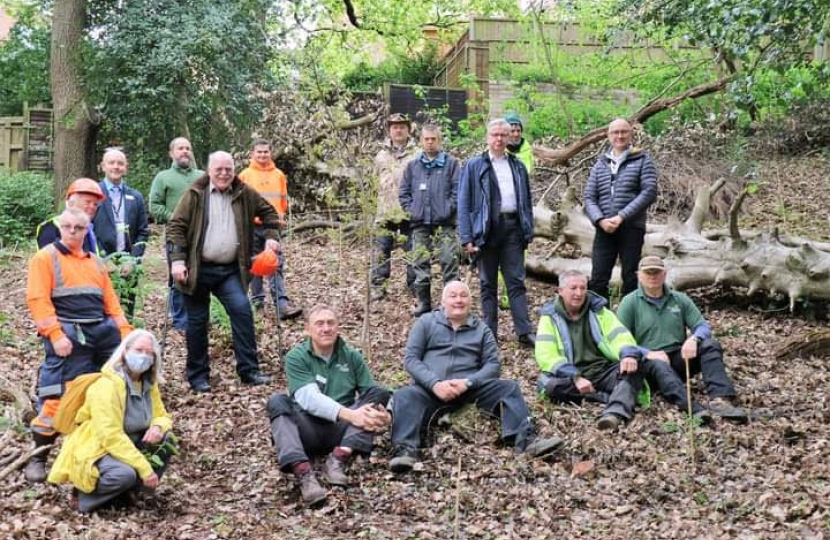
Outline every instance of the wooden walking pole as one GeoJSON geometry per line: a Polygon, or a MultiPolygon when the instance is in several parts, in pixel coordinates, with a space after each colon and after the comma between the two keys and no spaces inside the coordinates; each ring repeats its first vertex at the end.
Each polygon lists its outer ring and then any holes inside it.
{"type": "Polygon", "coordinates": [[[692,468],[694,471],[695,465],[695,446],[694,433],[695,427],[693,419],[691,386],[690,365],[690,359],[686,357],[683,358],[685,367],[686,383],[687,410],[688,418],[688,451],[692,468]]]}

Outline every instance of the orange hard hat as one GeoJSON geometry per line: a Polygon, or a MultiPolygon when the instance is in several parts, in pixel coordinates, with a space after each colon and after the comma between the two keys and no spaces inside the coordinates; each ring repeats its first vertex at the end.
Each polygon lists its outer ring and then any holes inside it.
{"type": "Polygon", "coordinates": [[[261,277],[266,277],[271,275],[278,270],[279,259],[276,252],[270,249],[267,249],[252,259],[251,274],[261,277]]]}
{"type": "Polygon", "coordinates": [[[83,193],[93,195],[100,201],[105,200],[105,196],[97,181],[87,178],[79,178],[70,184],[66,197],[67,198],[76,193],[83,193]]]}

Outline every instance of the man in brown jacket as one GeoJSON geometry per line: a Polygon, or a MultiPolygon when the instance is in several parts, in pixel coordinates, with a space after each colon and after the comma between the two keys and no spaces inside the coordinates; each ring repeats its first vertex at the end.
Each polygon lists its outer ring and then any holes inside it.
{"type": "Polygon", "coordinates": [[[246,293],[250,277],[254,217],[261,219],[266,239],[265,249],[279,250],[278,215],[273,207],[254,190],[235,177],[233,157],[226,152],[218,151],[210,155],[207,174],[194,182],[181,198],[167,227],[168,240],[171,244],[172,276],[184,296],[188,314],[186,334],[187,351],[186,378],[196,393],[210,392],[207,326],[210,309],[210,293],[214,294],[224,306],[231,323],[238,374],[244,384],[261,385],[270,383],[270,378],[260,373],[251,307],[246,293]]]}

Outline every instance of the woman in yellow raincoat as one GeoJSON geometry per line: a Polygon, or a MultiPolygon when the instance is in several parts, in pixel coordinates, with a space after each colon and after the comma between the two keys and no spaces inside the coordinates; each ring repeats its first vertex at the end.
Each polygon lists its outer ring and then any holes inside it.
{"type": "Polygon", "coordinates": [[[74,484],[73,503],[82,512],[89,512],[134,488],[156,488],[169,455],[164,449],[164,443],[173,423],[163,404],[158,386],[163,377],[159,344],[154,335],[145,330],[134,330],[122,342],[102,369],[101,377],[89,386],[84,403],[74,417],[78,426],[65,441],[48,477],[48,481],[56,484],[68,482],[74,484]],[[157,471],[142,451],[160,447],[157,464],[164,463],[157,471]]]}

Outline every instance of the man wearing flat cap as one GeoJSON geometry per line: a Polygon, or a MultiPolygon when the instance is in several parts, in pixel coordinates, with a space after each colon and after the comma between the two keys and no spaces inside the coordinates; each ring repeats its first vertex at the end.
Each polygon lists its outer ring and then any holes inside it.
{"type": "Polygon", "coordinates": [[[664,262],[660,257],[646,256],[640,260],[638,274],[639,287],[622,299],[618,309],[618,318],[630,331],[643,350],[646,359],[669,364],[678,376],[671,385],[662,384],[660,390],[663,395],[685,393],[686,362],[688,362],[691,377],[700,372],[709,398],[708,408],[713,414],[738,423],[745,423],[748,418],[746,412],[734,405],[736,392],[724,366],[722,346],[713,338],[711,328],[693,301],[685,294],[666,285],[666,270],[664,262]]]}
{"type": "MultiPolygon", "coordinates": [[[[374,244],[371,299],[377,301],[385,297],[387,282],[391,273],[391,254],[400,239],[405,236],[404,248],[407,252],[411,251],[411,241],[409,221],[398,200],[401,181],[406,165],[419,154],[419,148],[410,136],[411,128],[410,120],[404,114],[395,113],[386,118],[388,139],[384,141],[374,161],[379,179],[378,185],[376,221],[377,230],[374,244]]],[[[414,270],[407,264],[407,288],[414,294],[414,270]]]]}

